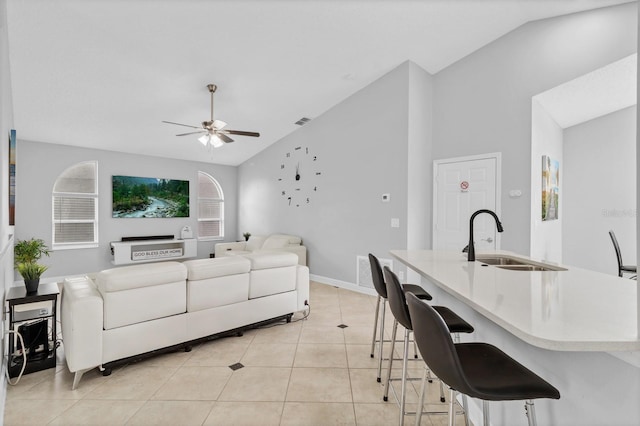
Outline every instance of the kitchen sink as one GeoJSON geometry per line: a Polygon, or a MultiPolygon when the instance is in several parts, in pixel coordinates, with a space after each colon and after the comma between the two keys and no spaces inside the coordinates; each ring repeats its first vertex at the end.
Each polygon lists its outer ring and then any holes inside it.
{"type": "Polygon", "coordinates": [[[517,271],[547,271],[558,270],[557,268],[553,268],[553,269],[546,267],[539,266],[533,265],[519,264],[521,265],[497,265],[498,268],[517,271]]]}
{"type": "Polygon", "coordinates": [[[559,267],[514,257],[502,255],[480,255],[476,257],[476,261],[482,264],[495,266],[502,269],[518,271],[564,271],[567,269],[559,267]]]}
{"type": "Polygon", "coordinates": [[[524,262],[514,258],[497,256],[493,257],[481,257],[477,256],[476,261],[486,264],[491,265],[527,265],[524,262]]]}

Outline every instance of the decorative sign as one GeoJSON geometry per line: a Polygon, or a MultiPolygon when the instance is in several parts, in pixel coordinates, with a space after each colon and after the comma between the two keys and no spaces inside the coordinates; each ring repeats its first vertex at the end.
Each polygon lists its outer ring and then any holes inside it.
{"type": "Polygon", "coordinates": [[[462,191],[463,192],[467,192],[469,187],[469,182],[467,181],[463,181],[460,183],[460,187],[462,191]]]}
{"type": "Polygon", "coordinates": [[[170,248],[168,249],[147,250],[139,251],[132,251],[131,256],[131,260],[135,261],[166,258],[181,257],[183,254],[183,248],[170,248]]]}

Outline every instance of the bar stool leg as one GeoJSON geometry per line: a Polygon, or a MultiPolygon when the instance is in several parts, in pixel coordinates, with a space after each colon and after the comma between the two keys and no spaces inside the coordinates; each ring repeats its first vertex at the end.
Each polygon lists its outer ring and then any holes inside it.
{"type": "Polygon", "coordinates": [[[404,425],[404,420],[406,400],[406,389],[407,373],[407,369],[409,350],[410,338],[409,340],[410,330],[405,328],[404,339],[403,357],[402,376],[402,381],[400,407],[400,414],[399,425],[402,426],[404,425]]]}
{"type": "Polygon", "coordinates": [[[533,400],[527,400],[525,403],[525,409],[528,422],[528,426],[536,426],[537,424],[535,413],[535,409],[533,400]]]}
{"type": "Polygon", "coordinates": [[[376,338],[378,322],[380,303],[381,296],[379,295],[378,294],[375,313],[374,323],[373,334],[372,340],[370,357],[374,359],[374,354],[375,348],[376,338]]]}
{"type": "Polygon", "coordinates": [[[465,426],[470,426],[468,415],[468,404],[467,397],[465,394],[461,394],[462,402],[463,407],[464,415],[465,426]]]}
{"type": "Polygon", "coordinates": [[[429,374],[429,370],[425,365],[422,382],[420,391],[419,396],[418,406],[416,412],[416,419],[415,426],[420,426],[423,408],[424,402],[424,397],[429,374]]]}
{"type": "Polygon", "coordinates": [[[382,311],[380,327],[379,338],[379,349],[378,353],[379,355],[378,365],[377,378],[377,382],[380,383],[381,381],[381,374],[383,355],[384,330],[385,323],[386,299],[382,298],[382,311]]]}
{"type": "Polygon", "coordinates": [[[450,392],[449,398],[450,396],[449,407],[449,420],[448,425],[450,426],[454,426],[455,424],[455,394],[454,390],[450,387],[450,392]]]}
{"type": "Polygon", "coordinates": [[[483,421],[483,426],[488,426],[490,425],[489,406],[488,401],[484,400],[482,401],[483,421]]]}
{"type": "Polygon", "coordinates": [[[387,376],[383,398],[384,401],[388,401],[388,396],[391,376],[392,366],[394,355],[394,350],[397,331],[398,322],[394,318],[394,322],[392,327],[391,350],[389,357],[388,371],[387,376]]]}

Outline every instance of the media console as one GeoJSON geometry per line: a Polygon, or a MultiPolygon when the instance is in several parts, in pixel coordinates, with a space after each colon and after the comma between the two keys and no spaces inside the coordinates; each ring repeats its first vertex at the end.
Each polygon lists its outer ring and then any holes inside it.
{"type": "Polygon", "coordinates": [[[152,239],[148,240],[142,240],[110,242],[111,254],[111,263],[117,265],[143,263],[190,258],[197,256],[197,239],[152,239]]]}

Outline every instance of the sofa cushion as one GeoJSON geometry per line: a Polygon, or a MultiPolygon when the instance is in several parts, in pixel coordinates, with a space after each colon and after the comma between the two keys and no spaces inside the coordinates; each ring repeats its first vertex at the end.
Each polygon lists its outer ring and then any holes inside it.
{"type": "Polygon", "coordinates": [[[102,293],[113,292],[136,288],[151,286],[173,282],[186,280],[187,276],[187,270],[185,266],[178,262],[169,261],[115,268],[103,271],[98,274],[96,278],[96,284],[102,293]]]}
{"type": "Polygon", "coordinates": [[[299,237],[287,235],[279,234],[275,234],[268,237],[264,242],[261,249],[273,249],[286,247],[292,245],[301,245],[301,240],[299,237]]]}
{"type": "Polygon", "coordinates": [[[253,251],[261,249],[265,241],[266,237],[264,236],[251,236],[247,242],[245,248],[245,250],[250,252],[253,251]]]}
{"type": "Polygon", "coordinates": [[[248,301],[249,295],[249,289],[250,275],[247,271],[246,273],[234,274],[198,280],[187,280],[187,311],[191,312],[248,301]]]}
{"type": "Polygon", "coordinates": [[[274,236],[287,238],[286,239],[288,240],[288,245],[301,245],[302,241],[301,237],[292,235],[282,234],[274,234],[274,236]]]}
{"type": "Polygon", "coordinates": [[[240,256],[184,261],[188,271],[187,290],[187,311],[191,312],[242,302],[248,300],[249,286],[249,273],[251,264],[249,260],[240,256]]]}
{"type": "Polygon", "coordinates": [[[191,281],[236,274],[247,273],[250,271],[251,265],[250,261],[243,257],[228,257],[209,259],[204,259],[192,260],[183,262],[187,269],[187,279],[191,281]]]}
{"type": "Polygon", "coordinates": [[[269,252],[261,252],[249,254],[242,256],[250,261],[251,270],[255,270],[275,268],[286,266],[292,266],[298,264],[298,258],[296,254],[288,252],[271,251],[269,252]]]}
{"type": "Polygon", "coordinates": [[[296,254],[285,252],[264,252],[244,256],[251,261],[249,299],[253,299],[271,295],[295,290],[296,286],[296,270],[298,262],[298,258],[296,254]]]}
{"type": "Polygon", "coordinates": [[[159,262],[154,263],[116,268],[99,272],[96,278],[96,283],[104,301],[104,329],[107,330],[151,320],[170,316],[186,312],[186,279],[187,271],[185,266],[177,262],[159,262]]]}

